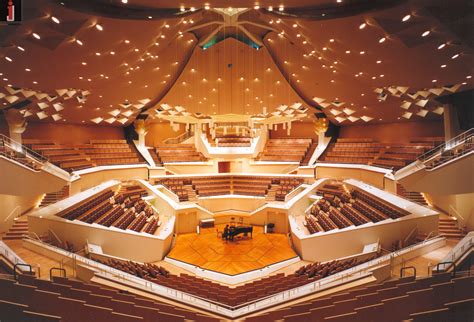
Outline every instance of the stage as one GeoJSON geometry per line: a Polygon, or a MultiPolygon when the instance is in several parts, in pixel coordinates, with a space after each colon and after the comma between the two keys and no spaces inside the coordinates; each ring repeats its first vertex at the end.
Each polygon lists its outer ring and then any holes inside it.
{"type": "Polygon", "coordinates": [[[283,234],[271,233],[273,234],[263,234],[263,227],[253,226],[253,238],[240,236],[235,237],[233,242],[223,240],[217,236],[216,228],[222,232],[225,225],[218,225],[213,228],[202,228],[200,234],[194,233],[181,234],[177,236],[175,245],[167,256],[169,258],[180,261],[206,269],[230,275],[235,275],[258,269],[283,261],[296,257],[297,255],[290,246],[287,236],[283,234]]]}

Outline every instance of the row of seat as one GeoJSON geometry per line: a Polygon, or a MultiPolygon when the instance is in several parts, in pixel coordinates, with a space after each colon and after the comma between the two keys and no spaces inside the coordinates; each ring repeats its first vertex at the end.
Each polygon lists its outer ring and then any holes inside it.
{"type": "Polygon", "coordinates": [[[438,137],[428,137],[424,138],[415,138],[406,143],[385,143],[377,142],[371,138],[339,138],[335,143],[331,143],[320,161],[342,163],[358,163],[384,167],[389,167],[395,169],[399,169],[412,162],[420,155],[431,149],[439,143],[443,142],[444,138],[438,137]]]}
{"type": "Polygon", "coordinates": [[[180,162],[197,162],[206,161],[206,158],[199,152],[195,148],[194,144],[163,144],[155,147],[155,152],[161,163],[180,162]]]}
{"type": "Polygon", "coordinates": [[[311,234],[321,232],[345,228],[351,226],[358,226],[370,222],[378,222],[392,218],[393,219],[399,218],[409,214],[409,212],[399,208],[379,198],[359,189],[355,188],[349,194],[341,183],[330,183],[318,188],[317,193],[323,197],[313,204],[309,212],[305,217],[305,225],[311,234]]]}
{"type": "Polygon", "coordinates": [[[419,322],[445,322],[452,321],[467,322],[473,320],[474,295],[473,290],[474,276],[452,278],[450,274],[440,274],[425,278],[416,279],[412,276],[388,281],[381,283],[356,288],[329,296],[318,298],[250,317],[244,321],[251,322],[277,321],[294,322],[325,321],[340,322],[352,322],[356,321],[371,322],[385,321],[390,322],[410,321],[419,322]]]}
{"type": "Polygon", "coordinates": [[[133,145],[126,142],[126,140],[101,140],[99,139],[91,140],[86,144],[61,144],[53,140],[24,139],[24,144],[34,150],[46,157],[53,163],[67,171],[74,171],[95,166],[108,165],[136,164],[145,162],[133,145]]]}
{"type": "Polygon", "coordinates": [[[87,283],[60,277],[54,277],[52,281],[38,279],[33,276],[25,275],[18,275],[18,281],[0,278],[0,317],[2,321],[71,321],[75,322],[92,321],[115,321],[126,322],[149,321],[167,321],[174,322],[186,320],[203,321],[203,322],[219,320],[207,315],[196,313],[190,310],[178,308],[170,304],[137,296],[130,293],[94,284],[87,283]]]}
{"type": "Polygon", "coordinates": [[[187,201],[190,194],[196,194],[202,197],[207,196],[211,196],[231,194],[258,196],[265,196],[273,188],[276,192],[276,196],[277,200],[284,200],[286,195],[304,182],[303,178],[292,178],[286,177],[282,178],[258,176],[237,176],[230,175],[226,176],[210,177],[176,178],[155,179],[154,184],[162,184],[172,191],[178,196],[180,201],[187,201]]]}
{"type": "Polygon", "coordinates": [[[310,147],[312,144],[312,139],[301,139],[289,138],[287,139],[269,139],[266,144],[263,151],[259,155],[256,159],[263,161],[283,161],[298,162],[302,162],[308,152],[310,147]]]}
{"type": "Polygon", "coordinates": [[[64,210],[56,215],[69,220],[79,220],[86,223],[91,224],[95,223],[107,227],[114,227],[125,230],[128,229],[137,232],[143,232],[151,234],[155,233],[159,225],[154,215],[153,209],[141,198],[147,192],[142,188],[135,185],[128,186],[124,184],[116,194],[110,190],[103,191],[71,207],[64,210]]]}
{"type": "Polygon", "coordinates": [[[321,264],[319,263],[307,265],[290,275],[286,275],[282,273],[274,275],[236,287],[229,287],[193,276],[185,274],[176,275],[172,274],[165,269],[156,265],[150,264],[143,264],[127,261],[109,260],[103,263],[105,264],[139,277],[149,280],[158,284],[192,294],[196,296],[230,306],[237,306],[286,290],[332,275],[359,264],[363,261],[352,260],[334,261],[321,264]]]}

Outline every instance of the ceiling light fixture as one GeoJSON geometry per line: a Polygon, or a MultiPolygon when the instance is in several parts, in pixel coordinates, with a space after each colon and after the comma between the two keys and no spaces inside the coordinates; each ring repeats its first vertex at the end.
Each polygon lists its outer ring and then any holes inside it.
{"type": "Polygon", "coordinates": [[[384,37],[380,39],[379,38],[379,43],[381,43],[385,42],[386,38],[384,37]]]}
{"type": "Polygon", "coordinates": [[[411,17],[411,15],[409,14],[405,16],[402,18],[403,23],[404,22],[408,21],[411,17]]]}
{"type": "Polygon", "coordinates": [[[37,39],[39,39],[37,40],[41,39],[40,35],[36,33],[32,33],[32,36],[37,39]]]}
{"type": "Polygon", "coordinates": [[[10,58],[11,57],[6,56],[5,55],[5,60],[9,61],[10,62],[14,61],[10,58]]]}
{"type": "Polygon", "coordinates": [[[25,50],[23,47],[19,46],[16,47],[19,49],[19,50],[24,52],[25,50]]]}
{"type": "Polygon", "coordinates": [[[206,10],[210,10],[210,5],[209,4],[205,4],[204,9],[206,10]]]}
{"type": "Polygon", "coordinates": [[[446,45],[446,43],[444,43],[438,46],[438,50],[439,50],[443,49],[446,45]]]}
{"type": "Polygon", "coordinates": [[[123,4],[127,4],[128,2],[128,0],[122,0],[121,1],[123,4]]]}
{"type": "Polygon", "coordinates": [[[268,9],[268,11],[273,11],[273,7],[271,6],[269,6],[268,9]]]}
{"type": "Polygon", "coordinates": [[[60,20],[56,17],[52,16],[51,19],[51,20],[57,24],[60,24],[60,20]]]}
{"type": "Polygon", "coordinates": [[[255,11],[256,10],[259,10],[260,8],[260,6],[258,4],[254,6],[255,11]]]}
{"type": "Polygon", "coordinates": [[[102,31],[103,31],[103,29],[102,25],[98,24],[95,25],[95,26],[97,30],[102,31]]]}
{"type": "Polygon", "coordinates": [[[76,38],[76,43],[82,46],[83,44],[83,42],[81,40],[77,39],[76,38]]]}
{"type": "Polygon", "coordinates": [[[425,37],[429,35],[430,33],[430,31],[428,30],[422,33],[422,37],[425,37]]]}
{"type": "Polygon", "coordinates": [[[459,54],[456,54],[452,56],[451,59],[455,59],[459,57],[459,54]]]}
{"type": "Polygon", "coordinates": [[[361,28],[361,30],[365,28],[367,25],[366,23],[362,23],[359,27],[360,30],[361,28]]]}

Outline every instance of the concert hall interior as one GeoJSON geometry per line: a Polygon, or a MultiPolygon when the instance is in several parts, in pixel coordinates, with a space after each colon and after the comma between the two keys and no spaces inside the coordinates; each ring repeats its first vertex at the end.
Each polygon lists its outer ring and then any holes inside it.
{"type": "Polygon", "coordinates": [[[374,322],[474,321],[474,141],[473,54],[474,2],[464,0],[28,0],[0,1],[0,321],[121,321],[374,322]]]}

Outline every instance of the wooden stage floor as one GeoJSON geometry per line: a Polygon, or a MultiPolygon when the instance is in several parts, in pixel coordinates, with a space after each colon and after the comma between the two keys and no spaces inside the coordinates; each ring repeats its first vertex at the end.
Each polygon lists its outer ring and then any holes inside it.
{"type": "Polygon", "coordinates": [[[253,238],[247,237],[243,237],[235,238],[233,242],[223,240],[217,237],[216,228],[223,231],[225,225],[218,225],[217,227],[201,229],[201,234],[191,233],[178,235],[174,248],[170,252],[167,257],[185,262],[203,268],[231,275],[236,275],[253,270],[262,268],[269,265],[298,256],[291,247],[285,234],[263,234],[263,227],[254,226],[253,231],[253,238]]]}

